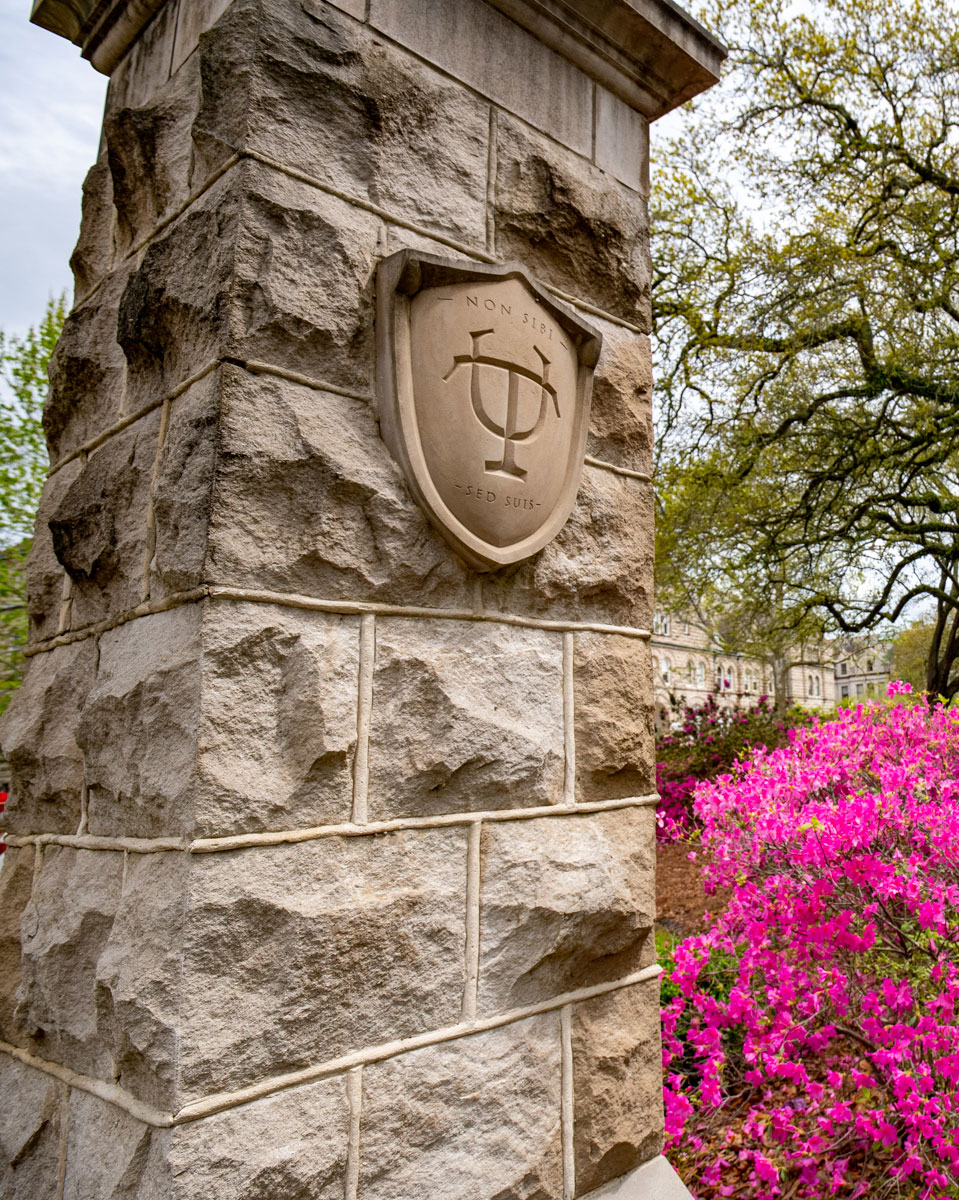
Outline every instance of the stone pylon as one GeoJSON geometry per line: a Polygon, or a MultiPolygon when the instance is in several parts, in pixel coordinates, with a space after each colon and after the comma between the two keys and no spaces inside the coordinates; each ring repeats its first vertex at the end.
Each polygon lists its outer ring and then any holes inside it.
{"type": "Polygon", "coordinates": [[[26,681],[1,730],[13,774],[7,858],[0,879],[0,1197],[241,1200],[568,1200],[588,1194],[660,1198],[683,1192],[663,1158],[655,951],[651,628],[652,536],[647,123],[713,82],[723,51],[667,0],[37,0],[33,19],[74,40],[110,81],[100,156],[85,184],[74,307],[55,356],[45,420],[52,462],[29,568],[31,638],[26,681]],[[602,335],[584,467],[569,521],[545,548],[516,566],[478,572],[460,558],[424,515],[377,426],[376,267],[402,248],[480,265],[512,260],[602,335]]]}

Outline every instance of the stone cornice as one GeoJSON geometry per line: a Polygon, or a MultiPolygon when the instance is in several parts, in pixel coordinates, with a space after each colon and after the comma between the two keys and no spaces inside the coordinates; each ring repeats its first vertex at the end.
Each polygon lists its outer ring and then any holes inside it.
{"type": "MultiPolygon", "coordinates": [[[[671,0],[487,0],[491,4],[651,120],[655,119],[715,84],[727,52],[715,38],[671,0]]],[[[109,75],[143,28],[167,0],[34,0],[31,21],[74,42],[97,70],[109,75]]]]}
{"type": "Polygon", "coordinates": [[[651,120],[682,104],[716,83],[727,52],[724,46],[672,0],[487,0],[497,8],[651,120]]]}
{"type": "Polygon", "coordinates": [[[147,23],[167,0],[34,0],[30,21],[70,40],[81,48],[82,55],[100,72],[109,75],[147,23]]]}

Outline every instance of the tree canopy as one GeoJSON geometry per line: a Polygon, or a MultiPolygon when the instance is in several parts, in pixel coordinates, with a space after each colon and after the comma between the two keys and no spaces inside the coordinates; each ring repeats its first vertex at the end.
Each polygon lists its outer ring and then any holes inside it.
{"type": "Polygon", "coordinates": [[[731,48],[727,79],[693,106],[682,127],[660,150],[653,196],[653,299],[659,386],[660,582],[667,592],[692,557],[702,564],[703,542],[676,537],[680,524],[694,525],[696,511],[715,517],[706,554],[729,578],[746,580],[799,631],[808,618],[850,633],[901,617],[925,597],[937,606],[925,684],[948,697],[959,691],[959,302],[959,12],[943,0],[833,0],[798,7],[783,0],[710,0],[700,14],[731,48]]]}
{"type": "Polygon", "coordinates": [[[49,461],[42,425],[42,409],[47,390],[47,366],[65,318],[65,297],[50,301],[42,320],[22,337],[8,337],[0,329],[0,713],[20,681],[27,628],[23,566],[30,547],[33,527],[49,461]]]}

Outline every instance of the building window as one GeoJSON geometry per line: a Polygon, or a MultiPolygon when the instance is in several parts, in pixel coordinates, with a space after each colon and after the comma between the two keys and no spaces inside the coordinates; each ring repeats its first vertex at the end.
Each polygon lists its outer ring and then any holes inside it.
{"type": "Polygon", "coordinates": [[[848,668],[845,662],[840,665],[840,675],[846,676],[848,672],[848,668]]]}
{"type": "Polygon", "coordinates": [[[846,700],[849,696],[849,689],[848,685],[841,686],[841,698],[846,700]]]}
{"type": "Polygon", "coordinates": [[[686,672],[687,678],[690,683],[693,683],[695,678],[695,665],[691,659],[687,661],[686,672]]]}
{"type": "Polygon", "coordinates": [[[653,630],[654,634],[661,635],[668,635],[670,631],[670,619],[668,614],[658,612],[654,614],[653,630]]]}
{"type": "Polygon", "coordinates": [[[703,687],[705,686],[706,676],[706,666],[703,662],[699,662],[696,667],[696,681],[698,686],[703,687]]]}
{"type": "Polygon", "coordinates": [[[874,660],[870,659],[867,662],[867,673],[872,673],[874,668],[874,660]]]}
{"type": "Polygon", "coordinates": [[[688,621],[684,621],[682,629],[684,635],[688,635],[690,631],[690,626],[688,621]]]}
{"type": "Polygon", "coordinates": [[[856,693],[857,697],[861,697],[864,692],[864,685],[861,683],[856,683],[856,693]]]}
{"type": "Polygon", "coordinates": [[[668,685],[670,681],[670,660],[664,657],[662,661],[662,680],[664,684],[668,685]]]}

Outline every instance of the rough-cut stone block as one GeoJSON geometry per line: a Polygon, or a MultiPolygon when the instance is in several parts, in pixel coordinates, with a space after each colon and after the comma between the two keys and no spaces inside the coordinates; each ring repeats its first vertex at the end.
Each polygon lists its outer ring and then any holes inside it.
{"type": "Polygon", "coordinates": [[[182,1087],[186,1098],[245,1085],[256,1079],[290,1071],[367,1046],[458,1022],[464,981],[466,834],[459,828],[315,842],[195,857],[191,880],[191,908],[186,936],[180,1053],[182,1087]]]}
{"type": "Polygon", "coordinates": [[[226,352],[235,287],[234,266],[242,198],[253,165],[243,163],[221,177],[189,209],[151,242],[126,286],[119,305],[116,337],[128,362],[127,410],[132,412],[164,396],[226,352]]]}
{"type": "MultiPolygon", "coordinates": [[[[97,682],[84,705],[77,736],[85,755],[88,787],[88,828],[92,834],[152,837],[190,833],[195,789],[195,762],[200,700],[200,607],[190,605],[138,619],[101,636],[97,682]]],[[[256,781],[250,780],[252,795],[256,781]]]]}
{"type": "Polygon", "coordinates": [[[63,1200],[134,1200],[159,1197],[158,1193],[139,1190],[149,1162],[154,1130],[120,1109],[82,1091],[72,1089],[67,1106],[67,1141],[63,1200]]]}
{"type": "Polygon", "coordinates": [[[179,10],[197,0],[188,0],[181,6],[180,0],[167,0],[138,36],[129,52],[111,74],[106,104],[106,116],[119,107],[140,107],[146,104],[157,90],[168,81],[179,10]]]}
{"type": "Polygon", "coordinates": [[[603,171],[510,118],[498,114],[497,165],[494,205],[496,256],[501,259],[518,259],[545,282],[648,329],[650,318],[650,271],[646,206],[640,194],[615,184],[603,171]]]}
{"type": "Polygon", "coordinates": [[[33,541],[26,561],[27,605],[29,621],[29,641],[34,642],[55,636],[59,629],[59,620],[67,575],[55,554],[49,523],[59,504],[82,470],[82,462],[75,458],[46,480],[43,491],[36,520],[33,541]]]}
{"type": "Polygon", "coordinates": [[[637,1167],[661,1151],[663,1142],[663,1122],[659,992],[658,980],[652,980],[580,1003],[573,1010],[571,1026],[572,1038],[574,1113],[574,1155],[577,1196],[589,1191],[637,1167]]]}
{"type": "Polygon", "coordinates": [[[44,406],[43,423],[52,463],[101,433],[121,419],[124,404],[126,363],[117,336],[119,308],[131,267],[127,263],[109,274],[99,288],[67,317],[49,366],[50,389],[44,406]]]}
{"type": "Polygon", "coordinates": [[[653,520],[652,492],[648,485],[599,468],[585,467],[575,507],[566,525],[545,549],[517,569],[498,571],[483,578],[483,600],[488,609],[558,619],[649,628],[652,606],[653,520]]]}
{"type": "Polygon", "coordinates": [[[473,574],[452,555],[412,498],[379,433],[373,411],[364,402],[316,390],[273,377],[225,368],[216,500],[210,527],[210,574],[217,582],[332,598],[362,599],[465,608],[470,604],[473,574]]]}
{"type": "Polygon", "coordinates": [[[651,683],[652,676],[648,643],[637,639],[610,635],[581,633],[574,636],[574,703],[576,746],[577,799],[591,801],[647,794],[655,790],[654,711],[651,683]]]}
{"type": "Polygon", "coordinates": [[[202,41],[204,95],[197,125],[226,139],[241,128],[235,110],[242,94],[245,111],[244,141],[250,149],[314,177],[336,189],[476,245],[484,247],[489,121],[489,106],[468,91],[320,0],[276,0],[259,8],[255,51],[245,50],[250,63],[242,87],[237,85],[235,29],[247,16],[238,8],[202,41]]]}
{"type": "Polygon", "coordinates": [[[0,1175],[0,1200],[59,1200],[58,1176],[63,1098],[67,1089],[61,1083],[4,1055],[0,1055],[0,1175]]]}
{"type": "Polygon", "coordinates": [[[180,7],[172,58],[172,71],[176,74],[196,48],[201,34],[210,29],[229,7],[233,0],[186,0],[180,7]]]}
{"type": "Polygon", "coordinates": [[[370,747],[369,819],[550,804],[563,798],[564,769],[561,635],[488,623],[383,619],[377,622],[370,747]]]}
{"type": "Polygon", "coordinates": [[[109,936],[119,900],[123,870],[123,854],[86,851],[47,846],[21,923],[22,937],[21,979],[13,1021],[15,1040],[26,1043],[34,1053],[85,1074],[111,1079],[113,1071],[110,1053],[98,1038],[96,999],[97,962],[109,936]]]}
{"type": "Polygon", "coordinates": [[[161,413],[157,409],[110,439],[91,454],[50,515],[49,525],[54,553],[73,581],[71,627],[76,629],[135,607],[142,601],[146,560],[148,513],[152,477],[158,446],[161,413]]]}
{"type": "Polygon", "coordinates": [[[228,1200],[343,1200],[349,1116],[344,1077],[334,1078],[292,1089],[175,1129],[170,1140],[171,1185],[163,1200],[195,1200],[200,1197],[228,1200]]]}
{"type": "Polygon", "coordinates": [[[594,457],[631,470],[651,473],[653,440],[651,355],[648,338],[608,322],[590,317],[603,336],[603,347],[594,377],[587,452],[594,457]]]}
{"type": "Polygon", "coordinates": [[[181,853],[129,855],[114,921],[96,965],[96,996],[98,1036],[111,1053],[115,1077],[126,1090],[158,1109],[170,1111],[176,1104],[175,1082],[184,919],[188,896],[189,859],[181,853]]]}
{"type": "Polygon", "coordinates": [[[560,1035],[558,1014],[551,1013],[486,1033],[420,1050],[364,1069],[359,1194],[367,1200],[420,1200],[425,1196],[454,1200],[560,1200],[563,1194],[560,1130],[560,1035]]]}
{"type": "Polygon", "coordinates": [[[112,177],[106,156],[102,155],[88,172],[83,185],[82,216],[79,237],[70,261],[74,277],[76,300],[82,299],[110,270],[114,255],[114,215],[112,177]]]}
{"type": "Polygon", "coordinates": [[[215,370],[171,403],[167,430],[159,453],[153,491],[155,540],[150,572],[150,597],[154,599],[195,588],[204,581],[208,544],[208,527],[214,492],[218,442],[218,411],[220,372],[215,370]]]}
{"type": "Polygon", "coordinates": [[[598,84],[595,95],[596,110],[595,153],[596,164],[626,185],[647,195],[649,188],[649,123],[644,116],[598,84]]]}
{"type": "Polygon", "coordinates": [[[655,916],[654,877],[655,864],[651,813],[628,809],[605,813],[488,824],[483,829],[481,847],[481,921],[478,1008],[482,1016],[536,1002],[587,986],[622,978],[640,968],[655,916]]]}
{"type": "Polygon", "coordinates": [[[96,669],[96,647],[91,639],[32,656],[27,665],[23,685],[9,706],[0,725],[0,742],[12,769],[12,790],[4,815],[6,827],[17,833],[76,833],[80,821],[83,760],[76,732],[78,716],[94,681],[96,669]]]}
{"type": "Polygon", "coordinates": [[[285,608],[218,601],[208,609],[204,624],[203,706],[200,739],[200,784],[197,797],[195,833],[199,836],[215,836],[239,831],[287,829],[350,821],[352,801],[352,761],[356,742],[359,620],[285,608]]]}
{"type": "Polygon", "coordinates": [[[30,899],[32,887],[34,863],[34,846],[23,848],[9,848],[5,851],[3,867],[0,873],[0,1038],[10,1041],[17,1037],[11,1018],[21,977],[20,919],[30,899]]]}
{"type": "Polygon", "coordinates": [[[592,151],[592,81],[565,59],[545,46],[540,40],[480,0],[459,0],[453,5],[444,0],[371,0],[370,23],[532,124],[588,157],[592,151]]]}
{"type": "Polygon", "coordinates": [[[242,359],[260,361],[364,394],[371,394],[374,355],[373,280],[381,219],[333,196],[257,163],[244,166],[242,231],[236,254],[236,276],[232,282],[230,353],[242,359]]]}
{"type": "MultiPolygon", "coordinates": [[[[149,104],[139,107],[123,106],[111,108],[105,118],[104,129],[117,223],[117,249],[123,253],[142,243],[156,228],[160,221],[168,217],[181,206],[190,192],[193,161],[192,124],[195,116],[199,86],[199,66],[193,62],[153,95],[149,104]]],[[[189,0],[187,12],[196,5],[197,0],[189,0]]]]}

